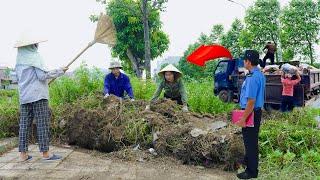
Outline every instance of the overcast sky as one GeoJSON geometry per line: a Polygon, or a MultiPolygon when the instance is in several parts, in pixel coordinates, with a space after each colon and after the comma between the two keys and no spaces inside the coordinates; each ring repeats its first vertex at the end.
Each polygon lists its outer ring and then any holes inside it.
{"type": "MultiPolygon", "coordinates": [[[[84,47],[92,40],[96,25],[90,22],[88,17],[92,14],[98,14],[105,9],[94,0],[2,0],[0,3],[0,20],[1,24],[0,43],[0,64],[7,65],[12,67],[15,65],[16,49],[13,48],[14,43],[21,33],[27,29],[35,29],[48,39],[48,42],[42,43],[39,50],[45,60],[48,67],[53,68],[64,66],[84,47]]],[[[164,31],[170,36],[170,48],[162,57],[173,56],[181,56],[190,43],[194,42],[202,32],[209,33],[213,24],[221,23],[228,29],[235,18],[243,19],[245,13],[245,9],[239,5],[231,3],[226,0],[169,0],[166,11],[161,16],[164,31]]],[[[71,68],[78,67],[81,61],[85,61],[88,65],[92,65],[100,67],[106,67],[111,60],[110,49],[105,45],[96,44],[87,51],[71,68]]],[[[248,7],[253,4],[254,0],[234,0],[248,7]]],[[[280,0],[282,6],[288,2],[288,0],[280,0]]]]}

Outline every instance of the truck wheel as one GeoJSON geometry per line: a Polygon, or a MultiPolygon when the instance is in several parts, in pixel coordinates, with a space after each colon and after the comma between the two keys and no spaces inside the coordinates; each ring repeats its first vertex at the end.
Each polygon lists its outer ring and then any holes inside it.
{"type": "Polygon", "coordinates": [[[263,106],[265,111],[269,112],[273,111],[272,110],[271,104],[269,104],[265,103],[264,106],[263,106]]]}
{"type": "Polygon", "coordinates": [[[218,94],[219,99],[223,102],[229,102],[230,100],[230,96],[228,91],[226,90],[221,90],[218,94]]]}
{"type": "Polygon", "coordinates": [[[280,110],[280,105],[278,104],[273,104],[265,103],[264,106],[265,111],[270,112],[273,110],[278,110],[276,111],[280,110]]]}
{"type": "Polygon", "coordinates": [[[272,104],[271,106],[273,110],[278,110],[276,111],[280,110],[280,107],[282,107],[278,104],[272,104]]]}

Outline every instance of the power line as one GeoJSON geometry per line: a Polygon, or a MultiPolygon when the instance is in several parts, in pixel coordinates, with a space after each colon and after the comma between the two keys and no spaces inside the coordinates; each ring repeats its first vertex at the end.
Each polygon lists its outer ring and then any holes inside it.
{"type": "Polygon", "coordinates": [[[233,0],[226,0],[228,1],[235,4],[239,5],[245,9],[243,10],[247,10],[246,6],[245,6],[242,4],[233,0]]]}

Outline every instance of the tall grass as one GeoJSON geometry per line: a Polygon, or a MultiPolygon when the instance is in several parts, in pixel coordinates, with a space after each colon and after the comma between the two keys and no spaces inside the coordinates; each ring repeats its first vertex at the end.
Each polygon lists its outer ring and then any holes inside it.
{"type": "Polygon", "coordinates": [[[135,98],[138,99],[146,100],[150,100],[157,87],[156,83],[150,80],[141,80],[138,78],[133,76],[132,75],[130,79],[132,86],[135,98]]]}
{"type": "Polygon", "coordinates": [[[98,69],[94,68],[95,69],[90,69],[83,65],[78,69],[77,69],[72,77],[65,77],[60,78],[50,85],[50,104],[53,106],[64,105],[62,104],[74,102],[76,100],[80,97],[87,96],[97,92],[103,92],[103,82],[104,76],[102,72],[98,69]]]}
{"type": "MultiPolygon", "coordinates": [[[[50,87],[50,102],[52,106],[57,106],[73,102],[80,97],[87,96],[96,93],[103,93],[103,83],[105,74],[104,74],[97,69],[90,69],[85,66],[82,66],[78,69],[77,69],[73,77],[63,77],[55,81],[50,87]]],[[[186,90],[188,95],[188,103],[191,110],[195,112],[216,114],[221,113],[230,112],[234,105],[232,104],[226,104],[220,101],[213,93],[213,82],[211,79],[193,80],[188,79],[185,83],[186,90]]],[[[134,76],[129,75],[132,86],[134,93],[135,99],[150,100],[152,97],[157,87],[157,83],[150,80],[143,80],[139,79],[134,76]]]]}
{"type": "Polygon", "coordinates": [[[221,113],[229,113],[235,106],[234,104],[230,104],[224,103],[223,102],[219,100],[219,98],[214,95],[213,88],[214,90],[213,84],[213,80],[209,79],[204,79],[200,80],[192,80],[186,83],[186,87],[188,94],[188,103],[191,108],[191,110],[195,112],[206,113],[218,114],[221,113]]]}
{"type": "Polygon", "coordinates": [[[304,158],[296,158],[291,152],[283,153],[277,151],[270,154],[268,158],[263,158],[260,163],[259,174],[259,179],[274,180],[272,179],[287,180],[294,180],[292,179],[301,180],[315,180],[320,178],[320,166],[319,168],[320,161],[320,157],[319,153],[315,153],[313,150],[305,154],[304,158]]]}
{"type": "Polygon", "coordinates": [[[17,131],[18,125],[18,112],[19,114],[18,92],[15,90],[9,90],[11,91],[4,90],[0,90],[0,138],[14,136],[16,131],[17,131]]]}

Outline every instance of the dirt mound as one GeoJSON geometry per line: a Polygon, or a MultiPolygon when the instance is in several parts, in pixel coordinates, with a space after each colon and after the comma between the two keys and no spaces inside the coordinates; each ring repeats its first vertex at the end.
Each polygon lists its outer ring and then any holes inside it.
{"type": "Polygon", "coordinates": [[[148,148],[153,147],[159,155],[173,156],[188,164],[203,164],[208,166],[216,164],[225,164],[232,169],[235,163],[244,153],[242,142],[239,129],[227,123],[228,117],[224,115],[218,116],[195,114],[197,113],[183,113],[180,106],[170,100],[160,100],[151,105],[151,111],[143,111],[148,102],[138,100],[133,102],[125,100],[119,100],[117,97],[113,96],[103,100],[103,96],[90,96],[71,105],[66,106],[63,119],[67,123],[64,127],[66,140],[71,144],[90,149],[95,149],[105,152],[111,152],[128,147],[139,144],[141,148],[148,148]]]}

